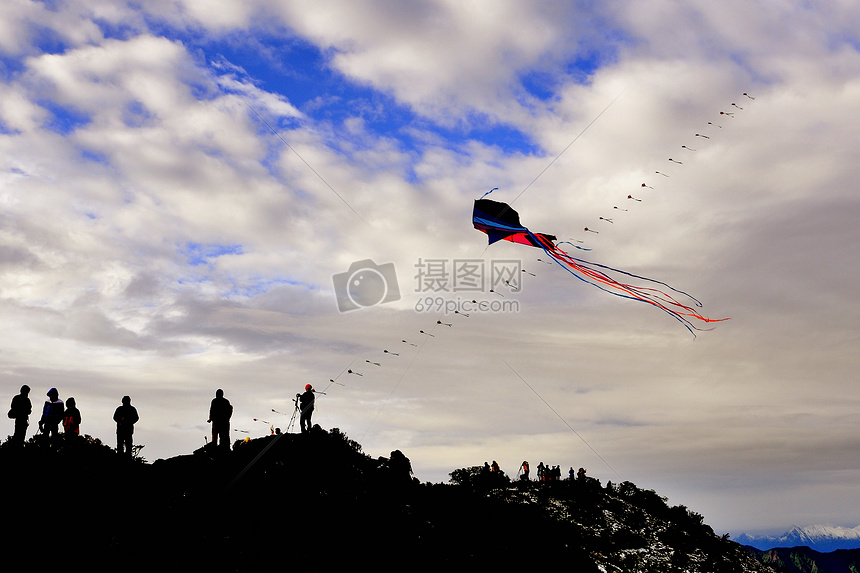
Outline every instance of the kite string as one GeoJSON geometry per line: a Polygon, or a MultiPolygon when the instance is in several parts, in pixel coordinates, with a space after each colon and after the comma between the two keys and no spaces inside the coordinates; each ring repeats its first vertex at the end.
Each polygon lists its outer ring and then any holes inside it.
{"type": "Polygon", "coordinates": [[[503,358],[500,358],[517,377],[543,402],[568,428],[619,478],[619,479],[623,479],[619,473],[581,436],[545,399],[503,358]]]}
{"type": "MultiPolygon", "coordinates": [[[[710,140],[711,136],[695,132],[694,136],[708,140],[710,140]]],[[[681,145],[681,148],[695,153],[697,150],[686,145],[681,145]]],[[[628,194],[626,198],[641,203],[641,199],[628,194]]],[[[721,111],[719,115],[725,115],[729,117],[734,117],[734,112],[725,112],[721,111]]],[[[675,160],[670,157],[668,161],[674,164],[683,165],[682,161],[675,160]]],[[[654,187],[643,182],[640,187],[654,190],[654,187]]],[[[655,171],[656,174],[667,178],[671,176],[660,171],[655,171]]],[[[756,100],[745,91],[742,95],[752,100],[756,100]]],[[[740,110],[745,109],[733,102],[731,105],[740,110]]],[[[719,128],[723,127],[708,120],[708,125],[714,125],[719,128]]],[[[627,211],[627,209],[620,209],[616,206],[613,206],[613,209],[627,211]]],[[[604,217],[599,218],[612,223],[611,220],[604,217]]],[[[599,233],[586,227],[584,231],[591,231],[599,233]]]]}
{"type": "Polygon", "coordinates": [[[593,124],[623,95],[627,88],[625,88],[612,100],[607,105],[596,117],[579,132],[561,152],[557,154],[555,158],[539,172],[531,182],[517,195],[514,198],[509,204],[513,204],[518,199],[552,166],[593,124]]]}
{"type": "MultiPolygon", "coordinates": [[[[374,417],[359,439],[359,441],[362,441],[378,418],[384,408],[388,403],[410,369],[427,342],[425,339],[418,347],[407,366],[401,374],[396,383],[378,409],[374,417]]],[[[435,330],[435,326],[434,324],[433,330],[435,330]]]]}
{"type": "MultiPolygon", "coordinates": [[[[567,146],[558,153],[534,178],[520,193],[515,196],[513,200],[508,203],[505,210],[511,209],[511,205],[523,195],[550,167],[578,140],[624,93],[627,88],[625,88],[614,97],[582,130],[569,142],[567,146]]],[[[499,188],[493,188],[482,196],[482,198],[499,188]]],[[[487,249],[486,246],[481,256],[483,256],[487,249]]]]}
{"type": "Polygon", "coordinates": [[[358,360],[363,353],[359,353],[344,367],[338,375],[331,379],[330,379],[329,383],[325,388],[323,392],[327,391],[333,383],[341,384],[339,382],[335,382],[346,372],[351,372],[351,369],[356,360],[358,360]]]}
{"type": "Polygon", "coordinates": [[[370,225],[346,200],[343,196],[339,193],[324,179],[320,173],[313,168],[296,150],[296,149],[285,140],[262,115],[257,112],[245,99],[238,96],[245,104],[274,135],[291,151],[319,178],[322,183],[328,187],[354,214],[366,224],[370,225]]]}

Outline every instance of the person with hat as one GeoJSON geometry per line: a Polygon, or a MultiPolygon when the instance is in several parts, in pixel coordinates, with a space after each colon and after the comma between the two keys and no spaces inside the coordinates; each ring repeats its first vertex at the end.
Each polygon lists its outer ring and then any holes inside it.
{"type": "Polygon", "coordinates": [[[30,387],[26,384],[21,387],[20,394],[13,397],[8,415],[8,417],[15,420],[15,425],[12,443],[17,446],[23,445],[26,437],[26,433],[29,423],[29,416],[32,412],[32,405],[29,397],[30,387]]]}
{"type": "Polygon", "coordinates": [[[39,428],[42,433],[47,435],[52,441],[56,440],[59,434],[59,425],[62,421],[65,408],[63,401],[59,399],[57,388],[52,388],[46,393],[49,399],[44,402],[41,418],[39,422],[39,428]]]}
{"type": "Polygon", "coordinates": [[[311,428],[311,418],[314,408],[315,397],[314,394],[314,390],[311,384],[306,384],[304,393],[298,395],[300,406],[300,418],[301,432],[304,433],[309,432],[311,428]]]}

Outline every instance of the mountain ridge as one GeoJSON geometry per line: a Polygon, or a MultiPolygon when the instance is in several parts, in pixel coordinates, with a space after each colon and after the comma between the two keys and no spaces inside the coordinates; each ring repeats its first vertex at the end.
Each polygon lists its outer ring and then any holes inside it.
{"type": "Polygon", "coordinates": [[[793,525],[784,534],[769,536],[756,536],[743,533],[733,538],[742,545],[750,546],[763,551],[775,548],[788,548],[804,546],[819,552],[825,553],[842,549],[860,549],[860,526],[852,528],[827,524],[817,524],[801,527],[793,525]]]}
{"type": "Polygon", "coordinates": [[[361,446],[335,428],[329,431],[315,427],[311,433],[274,435],[235,443],[231,449],[202,448],[194,453],[149,463],[120,455],[91,437],[48,446],[32,441],[19,450],[0,446],[0,484],[8,494],[2,536],[7,554],[56,555],[58,560],[73,559],[76,567],[91,571],[118,570],[260,571],[295,566],[324,571],[362,565],[389,571],[415,566],[461,570],[500,564],[509,569],[545,564],[562,564],[580,573],[773,573],[776,569],[761,562],[727,536],[717,536],[700,515],[682,505],[670,506],[664,497],[629,482],[603,484],[591,477],[537,481],[514,480],[480,465],[452,470],[450,484],[421,483],[411,475],[411,461],[397,449],[387,458],[372,458],[361,451],[361,446]]]}
{"type": "Polygon", "coordinates": [[[756,549],[750,546],[745,546],[746,550],[762,563],[770,566],[780,573],[857,573],[860,569],[860,549],[851,549],[837,550],[830,552],[819,552],[804,546],[788,548],[774,548],[764,551],[756,549]]]}

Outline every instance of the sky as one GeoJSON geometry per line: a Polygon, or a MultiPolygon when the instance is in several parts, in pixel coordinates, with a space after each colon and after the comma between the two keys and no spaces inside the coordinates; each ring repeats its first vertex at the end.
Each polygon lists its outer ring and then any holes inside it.
{"type": "Polygon", "coordinates": [[[344,432],[374,458],[403,450],[421,481],[446,482],[452,470],[495,460],[514,478],[522,461],[585,469],[602,482],[630,481],[700,513],[717,533],[780,533],[795,524],[860,524],[860,397],[855,390],[860,334],[857,118],[860,114],[860,12],[855,2],[491,1],[154,0],[145,3],[110,0],[7,1],[0,4],[0,382],[8,401],[27,383],[32,389],[31,435],[49,387],[77,400],[83,431],[114,446],[113,411],[128,394],[141,415],[134,437],[147,461],[189,454],[206,443],[208,404],[219,387],[234,406],[233,439],[267,435],[273,425],[288,430],[296,396],[310,382],[319,393],[313,422],[344,432]],[[661,309],[601,291],[571,275],[536,248],[503,242],[491,244],[471,223],[472,202],[493,189],[489,199],[509,203],[530,230],[555,235],[574,256],[666,283],[696,297],[706,318],[728,318],[693,334],[661,309]]]}

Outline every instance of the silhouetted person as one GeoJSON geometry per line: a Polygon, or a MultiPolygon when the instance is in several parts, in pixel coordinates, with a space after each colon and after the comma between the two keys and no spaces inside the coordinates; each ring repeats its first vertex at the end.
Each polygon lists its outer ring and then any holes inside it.
{"type": "Polygon", "coordinates": [[[304,433],[309,432],[312,424],[311,419],[314,408],[315,399],[314,390],[311,384],[307,384],[305,387],[305,392],[296,396],[299,398],[300,410],[300,420],[301,432],[304,433]]]}
{"type": "Polygon", "coordinates": [[[66,402],[66,409],[63,416],[63,421],[64,433],[70,437],[77,437],[80,432],[81,415],[76,405],[75,399],[73,397],[69,397],[66,402]]]}
{"type": "Polygon", "coordinates": [[[224,397],[224,393],[222,389],[217,389],[215,398],[211,401],[208,422],[212,423],[212,448],[217,447],[219,439],[222,447],[229,448],[230,440],[230,420],[233,412],[233,408],[229,401],[224,397]]]}
{"type": "Polygon", "coordinates": [[[390,456],[388,462],[388,466],[392,473],[392,476],[396,482],[403,483],[411,482],[412,468],[410,460],[399,450],[395,450],[390,453],[390,456]]]}
{"type": "Polygon", "coordinates": [[[494,460],[491,465],[491,469],[493,473],[501,471],[500,470],[500,468],[497,462],[494,460]]]}
{"type": "Polygon", "coordinates": [[[521,466],[522,474],[521,478],[524,482],[529,480],[529,474],[530,470],[529,465],[527,461],[524,461],[521,466]]]}
{"type": "Polygon", "coordinates": [[[131,400],[129,396],[122,397],[122,405],[116,409],[113,418],[117,425],[117,453],[132,456],[134,424],[139,420],[138,412],[131,404],[131,400]]]}
{"type": "Polygon", "coordinates": [[[57,388],[52,388],[46,393],[49,399],[45,401],[39,425],[40,431],[48,436],[51,441],[55,441],[58,437],[59,433],[59,424],[63,421],[64,405],[63,401],[59,399],[57,388]]]}
{"type": "Polygon", "coordinates": [[[15,425],[12,443],[16,445],[23,445],[26,437],[26,433],[29,423],[29,416],[32,412],[32,405],[29,397],[30,387],[25,384],[21,387],[20,394],[13,397],[8,417],[15,420],[15,425]]]}

